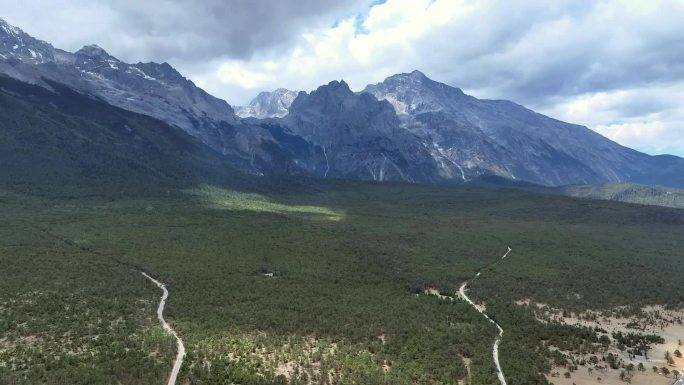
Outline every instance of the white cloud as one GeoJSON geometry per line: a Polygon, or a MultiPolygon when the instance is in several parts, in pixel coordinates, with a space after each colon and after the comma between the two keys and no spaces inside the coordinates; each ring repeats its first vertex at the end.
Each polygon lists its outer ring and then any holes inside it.
{"type": "Polygon", "coordinates": [[[235,63],[226,63],[221,65],[217,71],[217,75],[220,81],[224,84],[233,84],[248,89],[253,89],[260,87],[273,81],[273,80],[270,74],[251,71],[235,63]]]}
{"type": "Polygon", "coordinates": [[[666,153],[684,156],[684,112],[681,108],[681,100],[684,100],[684,82],[664,85],[658,84],[644,87],[579,95],[560,103],[542,112],[559,119],[585,125],[621,144],[652,154],[666,153]]]}
{"type": "MultiPolygon", "coordinates": [[[[215,82],[209,82],[212,91],[227,96],[237,93],[234,80],[220,75],[224,66],[248,68],[261,79],[272,79],[272,81],[262,83],[265,89],[272,89],[283,86],[290,88],[309,90],[334,79],[345,78],[353,88],[360,89],[370,82],[376,82],[395,72],[408,71],[422,67],[417,59],[422,50],[415,47],[429,34],[451,22],[458,16],[467,16],[468,6],[452,0],[390,0],[385,3],[372,7],[367,15],[354,15],[340,21],[332,28],[308,31],[302,35],[297,45],[284,55],[280,51],[277,56],[265,54],[246,61],[228,60],[214,69],[215,82]]],[[[248,100],[236,100],[245,104],[248,100]]]]}
{"type": "Polygon", "coordinates": [[[623,144],[652,153],[667,151],[684,155],[684,144],[677,138],[684,137],[681,117],[673,113],[667,102],[684,96],[684,36],[681,32],[684,9],[680,1],[660,0],[645,2],[625,2],[618,0],[587,2],[564,0],[552,2],[537,0],[502,2],[491,0],[389,0],[371,8],[367,13],[345,18],[332,27],[306,30],[287,52],[261,52],[248,60],[227,60],[229,68],[244,68],[261,81],[240,85],[239,76],[226,77],[221,64],[202,74],[214,80],[208,82],[210,90],[237,104],[245,104],[255,93],[245,92],[245,88],[310,90],[333,79],[344,78],[353,89],[360,90],[367,84],[380,81],[391,74],[419,69],[434,79],[458,86],[479,97],[510,99],[564,120],[589,126],[623,144]]]}
{"type": "Polygon", "coordinates": [[[611,139],[628,147],[641,149],[642,151],[653,154],[668,154],[684,156],[684,139],[682,127],[684,123],[684,119],[674,122],[654,120],[603,125],[596,126],[594,129],[601,134],[611,139]]]}

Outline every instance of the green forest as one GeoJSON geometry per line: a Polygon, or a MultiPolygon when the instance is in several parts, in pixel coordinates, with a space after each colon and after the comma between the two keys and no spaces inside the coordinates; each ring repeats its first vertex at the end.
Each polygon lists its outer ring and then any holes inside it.
{"type": "MultiPolygon", "coordinates": [[[[358,183],[335,181],[310,183],[304,180],[290,187],[232,188],[204,185],[130,195],[79,190],[33,193],[12,188],[0,192],[0,384],[163,384],[175,354],[175,343],[155,318],[160,291],[139,273],[143,270],[167,285],[170,295],[164,315],[184,339],[188,354],[180,374],[184,384],[458,384],[489,385],[497,383],[491,348],[498,330],[463,300],[445,300],[424,293],[429,287],[453,296],[461,284],[482,270],[482,275],[468,286],[470,297],[487,305],[487,313],[506,330],[500,349],[501,364],[510,385],[547,384],[545,376],[552,364],[573,365],[562,351],[598,350],[602,343],[597,330],[538,321],[531,309],[514,302],[525,299],[572,311],[626,307],[635,313],[642,305],[661,304],[676,307],[683,305],[681,249],[684,244],[684,210],[579,199],[505,189],[358,183]],[[513,249],[506,259],[495,265],[509,246],[513,249]]],[[[626,342],[650,343],[648,337],[620,336],[626,342]]]]}
{"type": "Polygon", "coordinates": [[[574,185],[543,189],[535,188],[538,190],[558,193],[569,196],[586,198],[611,200],[644,205],[656,205],[660,206],[684,209],[684,190],[669,187],[642,185],[630,183],[609,183],[601,185],[574,185]]]}

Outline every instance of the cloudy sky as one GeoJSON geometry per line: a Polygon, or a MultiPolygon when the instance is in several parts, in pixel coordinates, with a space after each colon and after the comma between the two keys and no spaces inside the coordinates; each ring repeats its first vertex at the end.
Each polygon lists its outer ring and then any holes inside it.
{"type": "Polygon", "coordinates": [[[477,97],[512,100],[561,120],[584,124],[622,144],[653,154],[664,153],[684,154],[684,0],[604,0],[588,1],[566,0],[249,0],[103,0],[95,2],[88,0],[0,0],[3,19],[62,49],[73,50],[94,42],[125,61],[167,61],[209,92],[235,105],[246,104],[257,92],[281,87],[306,91],[334,79],[344,79],[356,90],[380,81],[391,74],[419,69],[434,79],[460,88],[477,97]]]}

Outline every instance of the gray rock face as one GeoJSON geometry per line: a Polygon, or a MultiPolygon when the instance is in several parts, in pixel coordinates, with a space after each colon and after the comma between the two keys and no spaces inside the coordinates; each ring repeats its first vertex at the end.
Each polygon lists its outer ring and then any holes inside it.
{"type": "MultiPolygon", "coordinates": [[[[20,74],[22,78],[39,83],[45,78],[72,86],[80,91],[100,98],[115,106],[152,116],[168,122],[198,136],[202,136],[200,122],[209,123],[225,122],[233,124],[236,120],[232,108],[224,101],[211,96],[183,77],[168,64],[146,63],[130,64],[120,61],[96,45],[84,47],[73,54],[51,48],[39,56],[42,60],[38,62],[34,56],[18,55],[12,56],[17,61],[3,61],[2,71],[11,74],[12,71],[4,71],[8,68],[20,74]]],[[[29,47],[24,49],[30,53],[39,52],[29,47]]]]}
{"type": "Polygon", "coordinates": [[[14,78],[51,89],[50,82],[57,82],[68,86],[82,93],[127,110],[151,116],[178,127],[231,159],[239,167],[245,171],[259,174],[266,173],[278,147],[268,130],[261,127],[240,123],[229,103],[208,94],[183,76],[167,63],[125,63],[110,55],[103,49],[95,45],[86,46],[74,53],[62,51],[45,42],[33,38],[0,19],[0,72],[14,78]]]}
{"type": "Polygon", "coordinates": [[[248,106],[235,106],[236,115],[243,118],[252,117],[261,119],[283,117],[288,114],[290,106],[299,93],[296,91],[292,91],[282,88],[269,92],[261,92],[250,102],[248,106]]]}
{"type": "Polygon", "coordinates": [[[339,177],[380,181],[396,180],[413,181],[439,181],[433,159],[415,135],[401,127],[399,120],[391,105],[385,101],[379,101],[370,94],[354,94],[344,81],[334,81],[308,94],[302,91],[290,106],[289,114],[280,122],[293,133],[319,148],[323,156],[324,164],[317,163],[307,169],[316,175],[324,177],[339,177]]]}
{"type": "Polygon", "coordinates": [[[421,72],[416,70],[408,74],[399,74],[391,76],[381,83],[367,86],[362,92],[370,93],[377,97],[388,101],[400,115],[416,115],[428,112],[453,111],[466,101],[474,98],[464,94],[461,90],[429,79],[421,72]]]}
{"type": "Polygon", "coordinates": [[[439,163],[442,175],[447,179],[459,177],[464,180],[487,174],[548,185],[629,181],[639,182],[654,181],[653,175],[662,175],[665,168],[679,168],[679,174],[669,175],[660,184],[684,178],[684,164],[679,157],[663,161],[619,145],[585,127],[566,123],[547,117],[508,101],[496,100],[481,100],[465,94],[459,89],[431,80],[417,70],[411,73],[391,76],[381,83],[367,86],[364,91],[392,104],[401,119],[403,127],[420,137],[426,147],[433,149],[434,159],[439,163]]]}
{"type": "Polygon", "coordinates": [[[322,177],[338,177],[381,181],[442,182],[466,182],[479,177],[495,176],[546,185],[587,184],[619,181],[684,187],[684,159],[671,156],[649,156],[619,145],[586,128],[552,119],[508,101],[478,99],[465,94],[459,89],[431,80],[418,71],[395,75],[358,93],[352,92],[346,83],[334,81],[310,93],[279,90],[261,94],[245,107],[238,108],[239,119],[229,104],[206,93],[166,63],[124,63],[96,45],[86,46],[74,53],[65,52],[30,36],[0,19],[0,73],[49,89],[60,83],[88,96],[127,110],[151,116],[181,129],[229,159],[237,168],[252,174],[307,174],[322,177]]]}
{"type": "Polygon", "coordinates": [[[54,61],[54,49],[49,43],[36,39],[25,33],[20,29],[9,24],[0,18],[0,59],[14,59],[28,62],[36,64],[50,61],[54,61]]]}
{"type": "Polygon", "coordinates": [[[43,83],[44,78],[69,85],[80,91],[102,99],[115,106],[152,116],[168,122],[200,137],[212,135],[201,132],[204,125],[217,127],[218,122],[234,123],[236,118],[231,107],[224,101],[213,97],[197,87],[166,63],[145,63],[131,64],[125,63],[110,55],[103,49],[95,45],[86,46],[73,54],[54,48],[49,44],[31,37],[17,28],[10,26],[5,21],[0,21],[0,56],[2,72],[39,84],[43,83]]]}

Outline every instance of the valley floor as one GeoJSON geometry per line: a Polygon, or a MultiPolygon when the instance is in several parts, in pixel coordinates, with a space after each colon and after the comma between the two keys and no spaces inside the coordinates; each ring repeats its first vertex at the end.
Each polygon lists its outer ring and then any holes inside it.
{"type": "MultiPolygon", "coordinates": [[[[75,193],[71,196],[41,196],[0,189],[0,384],[158,384],[167,378],[176,354],[176,342],[155,317],[160,291],[138,272],[146,271],[170,290],[163,316],[183,338],[187,352],[177,380],[184,384],[220,384],[227,381],[246,384],[453,384],[490,385],[498,381],[491,351],[499,330],[465,301],[447,301],[422,293],[431,287],[438,293],[455,293],[485,265],[479,278],[468,285],[468,294],[505,332],[499,347],[501,367],[509,384],[565,383],[565,378],[547,377],[553,362],[569,362],[581,349],[600,349],[599,335],[590,328],[559,323],[541,322],[532,307],[515,304],[522,299],[579,314],[589,309],[622,309],[626,315],[652,303],[679,306],[684,302],[677,277],[681,276],[680,250],[684,242],[684,219],[681,211],[564,198],[517,191],[401,185],[339,184],[334,186],[269,193],[205,186],[144,196],[101,196],[75,193]],[[516,253],[509,263],[494,264],[509,243],[516,253]],[[549,346],[567,352],[561,358],[549,346]]],[[[587,369],[582,367],[571,376],[576,384],[587,369]]],[[[662,354],[654,344],[653,357],[662,354]]]]}

